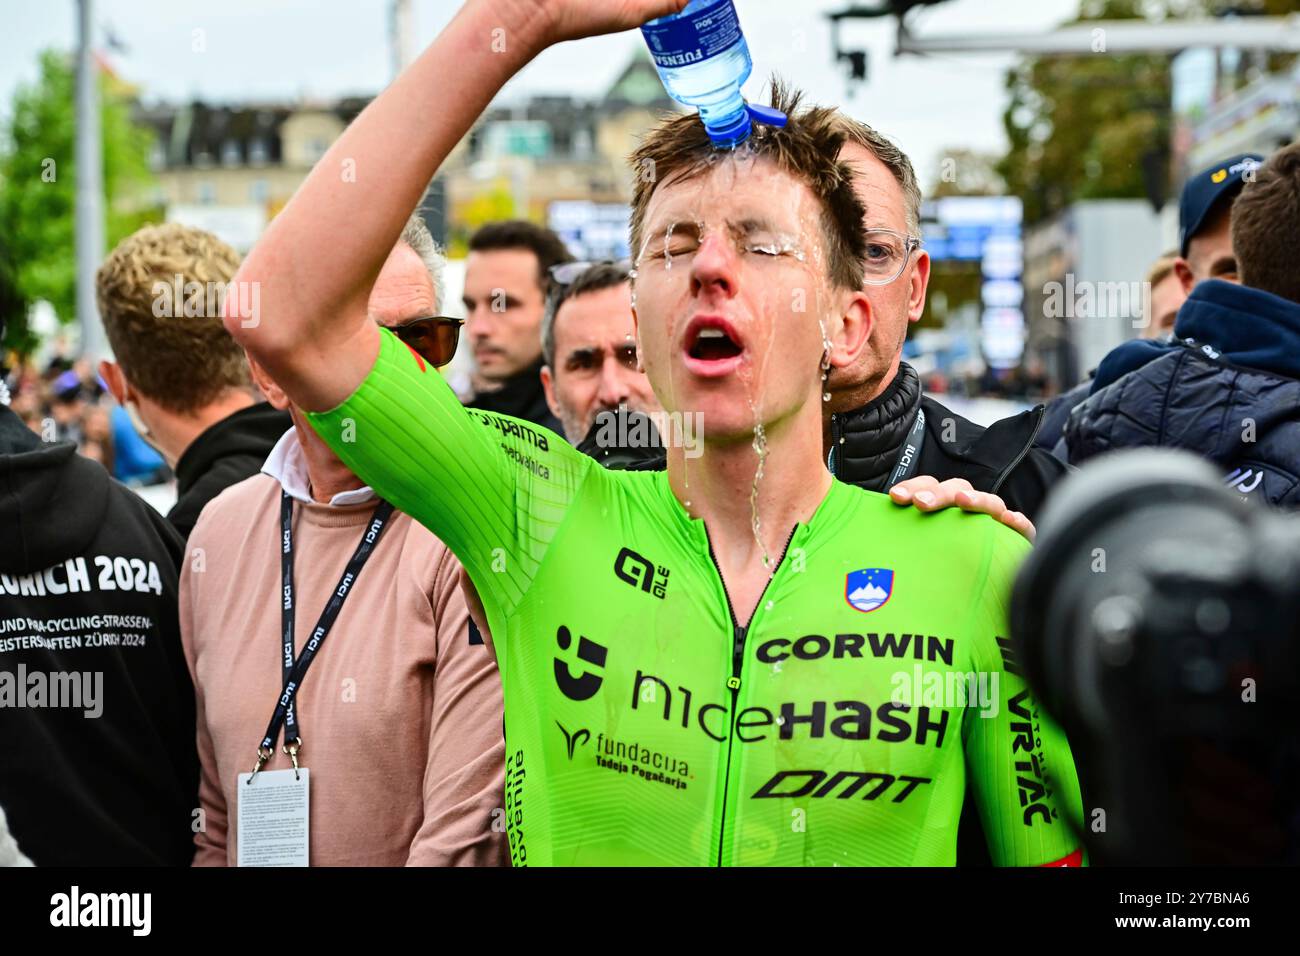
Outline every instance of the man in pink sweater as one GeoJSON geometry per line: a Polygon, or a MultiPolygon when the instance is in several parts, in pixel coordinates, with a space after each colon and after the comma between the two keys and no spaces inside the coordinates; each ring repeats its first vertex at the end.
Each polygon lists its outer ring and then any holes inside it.
{"type": "MultiPolygon", "coordinates": [[[[254,785],[291,777],[295,764],[310,771],[293,782],[307,790],[307,848],[310,865],[497,865],[504,864],[502,699],[492,653],[469,628],[456,559],[430,531],[395,511],[374,532],[387,507],[320,440],[264,370],[252,362],[253,375],[271,404],[289,410],[294,422],[257,475],[228,489],[206,506],[191,537],[179,591],[184,649],[196,690],[202,816],[194,865],[235,865],[239,861],[238,800],[249,800],[254,785]],[[295,673],[292,707],[279,706],[290,660],[282,639],[284,626],[292,628],[292,665],[300,665],[314,635],[320,640],[306,673],[295,673]],[[267,720],[274,712],[283,718],[269,747],[267,720]],[[363,537],[373,545],[359,571],[355,562],[363,537]],[[283,548],[282,517],[288,513],[291,548],[283,548]],[[328,621],[327,603],[337,606],[337,617],[319,638],[328,621]],[[239,779],[260,764],[252,784],[239,779]]],[[[374,286],[369,312],[380,324],[393,327],[436,316],[438,254],[423,224],[413,218],[374,286]]],[[[402,336],[420,347],[444,336],[414,337],[408,324],[402,336]]]]}

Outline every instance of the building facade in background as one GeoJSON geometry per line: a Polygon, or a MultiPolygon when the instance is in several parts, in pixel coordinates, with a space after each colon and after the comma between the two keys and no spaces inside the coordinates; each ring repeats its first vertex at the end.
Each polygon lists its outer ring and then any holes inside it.
{"type": "Polygon", "coordinates": [[[1025,312],[1028,318],[1026,354],[1041,361],[1049,378],[1064,390],[1087,375],[1111,348],[1138,335],[1145,315],[1144,280],[1149,267],[1167,247],[1164,219],[1145,199],[1114,199],[1076,202],[1051,220],[1026,230],[1024,245],[1025,312]]]}
{"type": "MultiPolygon", "coordinates": [[[[546,224],[553,203],[584,202],[598,206],[593,222],[609,221],[608,206],[625,206],[630,201],[633,174],[625,163],[639,136],[666,112],[679,108],[664,92],[650,59],[640,54],[631,61],[604,95],[589,101],[567,96],[539,95],[517,105],[491,107],[448,158],[421,206],[432,233],[453,255],[462,254],[469,235],[485,222],[514,217],[546,224]]],[[[349,123],[370,102],[368,97],[351,97],[332,102],[156,105],[138,107],[135,120],[153,129],[156,139],[152,163],[159,191],[150,199],[165,207],[167,218],[208,229],[246,252],[349,123]]]]}

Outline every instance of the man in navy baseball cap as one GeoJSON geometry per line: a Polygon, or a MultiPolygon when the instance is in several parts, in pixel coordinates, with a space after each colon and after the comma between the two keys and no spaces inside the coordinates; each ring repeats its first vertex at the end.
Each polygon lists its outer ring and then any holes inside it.
{"type": "Polygon", "coordinates": [[[1188,179],[1181,194],[1179,210],[1180,228],[1180,256],[1173,267],[1187,295],[1199,281],[1211,278],[1237,281],[1237,265],[1232,246],[1230,227],[1230,213],[1233,202],[1246,182],[1252,180],[1255,170],[1264,162],[1263,157],[1255,154],[1239,154],[1211,166],[1188,179]]]}

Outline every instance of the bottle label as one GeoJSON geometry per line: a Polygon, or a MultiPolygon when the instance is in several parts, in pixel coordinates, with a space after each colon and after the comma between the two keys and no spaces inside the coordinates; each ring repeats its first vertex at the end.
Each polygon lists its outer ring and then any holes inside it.
{"type": "Polygon", "coordinates": [[[720,1],[693,13],[680,15],[659,23],[646,25],[641,28],[657,67],[670,69],[688,66],[705,61],[728,51],[743,39],[733,0],[720,1]]]}

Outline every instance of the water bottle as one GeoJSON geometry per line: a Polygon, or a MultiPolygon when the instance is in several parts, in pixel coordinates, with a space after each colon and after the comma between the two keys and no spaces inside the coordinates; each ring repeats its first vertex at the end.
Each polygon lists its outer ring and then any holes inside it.
{"type": "Polygon", "coordinates": [[[751,73],[752,63],[748,47],[741,29],[733,0],[691,0],[680,13],[649,21],[641,28],[665,90],[675,100],[698,109],[703,123],[714,145],[720,147],[734,147],[749,137],[753,120],[784,126],[784,116],[775,110],[747,105],[740,89],[751,73]]]}

